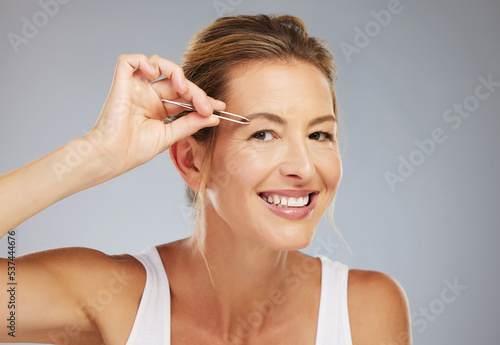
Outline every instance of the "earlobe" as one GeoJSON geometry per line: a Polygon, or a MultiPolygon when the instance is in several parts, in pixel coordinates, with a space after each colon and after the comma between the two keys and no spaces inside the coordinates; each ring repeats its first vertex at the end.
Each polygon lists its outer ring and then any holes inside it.
{"type": "Polygon", "coordinates": [[[193,137],[187,137],[180,140],[173,144],[169,149],[169,153],[172,161],[183,179],[193,190],[197,191],[200,182],[201,176],[199,165],[199,159],[202,148],[193,137]]]}

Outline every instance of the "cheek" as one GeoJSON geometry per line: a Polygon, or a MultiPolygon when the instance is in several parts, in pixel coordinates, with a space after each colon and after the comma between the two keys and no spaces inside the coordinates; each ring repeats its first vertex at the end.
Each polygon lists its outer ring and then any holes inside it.
{"type": "Polygon", "coordinates": [[[265,161],[262,154],[250,147],[242,147],[235,149],[229,146],[224,150],[219,150],[215,152],[213,157],[209,176],[208,187],[212,189],[224,189],[224,194],[233,194],[237,195],[243,188],[251,188],[259,178],[263,175],[265,166],[265,161]],[[230,188],[225,188],[230,186],[230,188]]]}
{"type": "Polygon", "coordinates": [[[286,150],[282,145],[266,145],[262,143],[256,143],[238,140],[227,140],[214,154],[212,164],[213,170],[212,175],[222,176],[226,179],[232,181],[231,185],[250,187],[254,186],[272,172],[274,168],[273,162],[278,162],[281,158],[286,150]]]}
{"type": "Polygon", "coordinates": [[[342,164],[340,156],[338,153],[332,153],[326,158],[324,154],[318,161],[317,166],[317,171],[329,189],[336,190],[341,180],[342,176],[342,164]]]}
{"type": "Polygon", "coordinates": [[[267,176],[271,174],[274,169],[272,162],[278,161],[279,154],[274,150],[259,148],[250,145],[250,146],[242,148],[232,154],[227,156],[226,161],[226,167],[234,172],[236,178],[238,179],[237,184],[246,187],[254,188],[258,183],[264,180],[267,176]]]}

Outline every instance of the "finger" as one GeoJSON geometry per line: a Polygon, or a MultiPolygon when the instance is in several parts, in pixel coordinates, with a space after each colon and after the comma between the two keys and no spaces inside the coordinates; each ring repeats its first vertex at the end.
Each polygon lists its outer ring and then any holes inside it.
{"type": "Polygon", "coordinates": [[[149,58],[149,62],[153,67],[158,77],[163,76],[171,81],[176,91],[179,95],[186,93],[188,90],[188,82],[181,67],[175,63],[169,60],[162,58],[157,55],[153,55],[149,58]]]}
{"type": "MultiPolygon", "coordinates": [[[[185,102],[185,100],[179,96],[174,87],[171,80],[165,78],[159,81],[152,83],[152,87],[158,96],[160,100],[162,99],[171,100],[177,102],[185,102]]],[[[166,116],[170,116],[178,114],[186,110],[186,108],[166,102],[163,102],[163,106],[166,112],[166,116]]],[[[216,102],[213,104],[217,104],[216,102]]]]}
{"type": "Polygon", "coordinates": [[[151,83],[151,86],[156,93],[160,99],[165,99],[172,100],[179,99],[180,97],[175,88],[171,80],[170,80],[166,78],[161,80],[151,83]]]}
{"type": "Polygon", "coordinates": [[[187,101],[192,104],[201,115],[206,116],[210,116],[213,112],[214,108],[210,99],[202,89],[201,89],[195,84],[188,80],[188,90],[185,94],[181,95],[183,99],[187,101]]]}
{"type": "Polygon", "coordinates": [[[209,102],[210,102],[214,109],[219,110],[225,110],[226,106],[225,102],[224,102],[220,100],[215,99],[209,96],[208,95],[209,102]]]}
{"type": "MultiPolygon", "coordinates": [[[[198,96],[189,97],[189,94],[185,94],[180,97],[175,88],[171,80],[166,78],[155,82],[151,84],[153,88],[158,95],[160,99],[166,99],[175,101],[182,102],[188,101],[190,104],[189,98],[192,100],[198,96]]],[[[201,97],[207,99],[213,109],[220,110],[224,110],[226,106],[224,102],[217,100],[202,93],[201,97]]],[[[167,114],[170,115],[176,114],[186,109],[176,106],[172,105],[168,103],[164,103],[164,106],[167,111],[167,114]]]]}
{"type": "Polygon", "coordinates": [[[149,79],[154,81],[156,72],[146,56],[142,54],[123,54],[119,56],[115,72],[115,80],[127,80],[131,79],[133,75],[136,70],[139,70],[149,79]]]}
{"type": "Polygon", "coordinates": [[[188,80],[189,90],[186,94],[181,95],[183,99],[193,104],[199,113],[205,116],[210,116],[213,112],[213,110],[225,110],[226,105],[223,101],[217,100],[211,97],[206,95],[206,93],[195,84],[188,80]]]}
{"type": "Polygon", "coordinates": [[[171,81],[174,88],[178,95],[182,96],[183,99],[194,105],[199,113],[204,116],[210,116],[213,112],[214,109],[205,92],[198,87],[198,86],[186,79],[182,68],[173,62],[155,55],[154,55],[149,58],[150,63],[157,69],[159,73],[171,81]]]}
{"type": "Polygon", "coordinates": [[[196,112],[192,112],[168,124],[165,124],[166,138],[168,138],[168,142],[164,144],[166,149],[174,143],[188,136],[192,135],[202,128],[215,126],[219,124],[220,119],[214,116],[205,117],[196,112]]]}
{"type": "MultiPolygon", "coordinates": [[[[160,74],[170,81],[173,89],[169,87],[161,94],[163,98],[170,99],[175,96],[172,91],[174,91],[186,101],[194,105],[194,106],[201,115],[206,116],[210,116],[213,112],[214,109],[221,110],[225,109],[225,104],[212,98],[207,96],[206,93],[195,84],[188,80],[187,80],[181,67],[173,62],[169,60],[162,58],[157,55],[152,55],[149,60],[154,69],[155,67],[156,74],[160,74]]],[[[164,86],[168,84],[164,84],[162,85],[158,85],[158,91],[160,86],[164,86]]]]}
{"type": "MultiPolygon", "coordinates": [[[[151,84],[152,87],[158,95],[160,99],[166,99],[176,101],[181,101],[186,100],[187,96],[184,95],[184,98],[181,98],[177,92],[171,80],[164,78],[166,79],[159,80],[152,83],[151,84]]],[[[213,109],[220,110],[224,110],[226,106],[224,102],[213,98],[209,96],[206,96],[209,102],[213,109]]]]}

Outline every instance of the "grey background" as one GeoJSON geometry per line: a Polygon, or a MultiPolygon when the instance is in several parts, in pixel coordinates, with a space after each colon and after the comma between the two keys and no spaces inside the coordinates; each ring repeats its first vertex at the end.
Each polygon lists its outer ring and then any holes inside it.
{"type": "MultiPolygon", "coordinates": [[[[413,314],[415,344],[497,344],[500,339],[498,320],[500,280],[498,275],[499,171],[500,91],[497,87],[488,99],[478,101],[470,115],[455,129],[443,117],[445,111],[473,96],[480,76],[500,81],[499,2],[491,0],[467,1],[421,1],[401,0],[400,11],[384,26],[373,24],[373,11],[387,10],[390,1],[269,1],[231,0],[209,1],[68,1],[44,21],[39,1],[12,1],[0,1],[1,90],[0,95],[0,172],[6,172],[34,160],[89,130],[97,118],[108,93],[118,55],[124,53],[158,54],[178,63],[190,36],[222,14],[265,12],[294,14],[303,19],[313,35],[324,38],[335,55],[340,73],[337,89],[345,126],[342,133],[344,174],[336,205],[335,220],[351,249],[352,255],[327,222],[321,225],[312,244],[305,251],[311,254],[323,254],[357,268],[379,270],[394,276],[406,289],[413,314]],[[406,160],[419,158],[415,141],[429,138],[437,127],[447,139],[435,147],[403,182],[396,183],[391,191],[384,175],[389,171],[397,174],[400,156],[406,160]],[[11,32],[22,37],[23,17],[33,23],[34,15],[39,21],[38,32],[15,50],[8,37],[11,32]],[[342,46],[355,46],[356,28],[372,30],[369,43],[350,56],[343,52],[342,46]],[[462,287],[454,292],[446,286],[454,282],[462,287]]],[[[95,248],[111,254],[139,252],[148,246],[178,239],[189,235],[182,182],[165,152],[149,163],[112,181],[70,197],[42,212],[18,227],[17,250],[19,254],[59,247],[80,246],[95,248]]],[[[6,257],[6,242],[0,242],[0,256],[6,257]]]]}

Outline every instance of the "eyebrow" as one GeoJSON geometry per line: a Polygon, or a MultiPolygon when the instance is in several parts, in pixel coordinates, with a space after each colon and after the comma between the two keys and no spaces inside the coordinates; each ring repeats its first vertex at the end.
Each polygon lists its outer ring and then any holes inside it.
{"type": "MultiPolygon", "coordinates": [[[[246,118],[250,120],[260,118],[266,119],[270,121],[274,122],[280,125],[285,125],[288,123],[287,122],[284,118],[279,116],[275,114],[264,112],[260,112],[262,113],[256,113],[245,116],[246,118]]],[[[337,120],[334,116],[330,114],[331,115],[326,115],[315,118],[309,122],[309,127],[330,121],[333,122],[337,122],[337,120]]]]}
{"type": "Polygon", "coordinates": [[[246,118],[250,120],[260,118],[266,119],[273,122],[277,123],[281,125],[286,125],[287,121],[283,118],[277,115],[271,113],[267,113],[266,112],[262,113],[256,113],[245,116],[246,118]]]}

